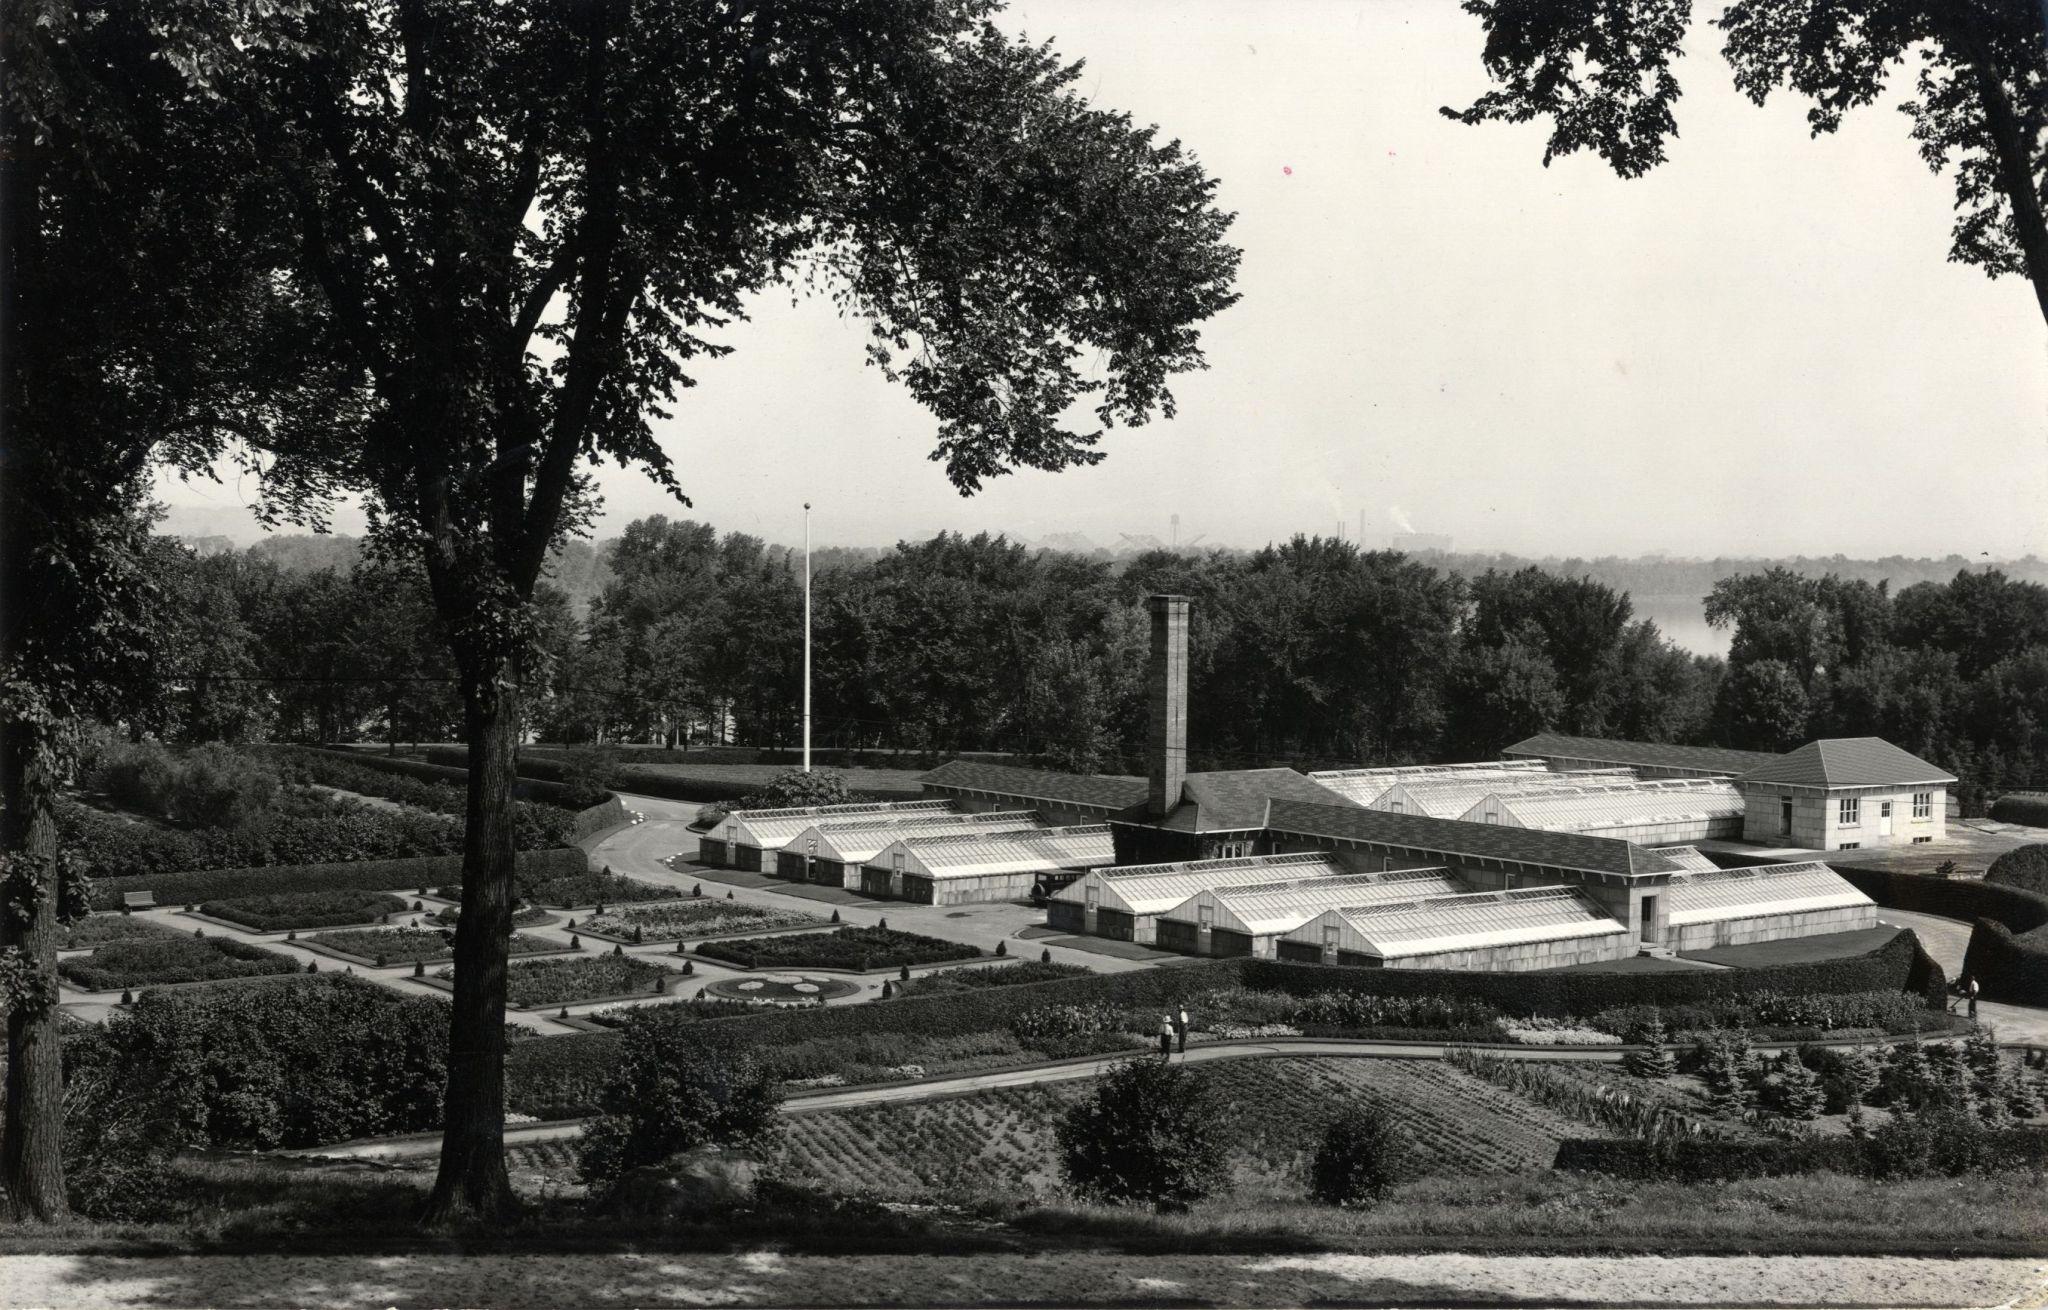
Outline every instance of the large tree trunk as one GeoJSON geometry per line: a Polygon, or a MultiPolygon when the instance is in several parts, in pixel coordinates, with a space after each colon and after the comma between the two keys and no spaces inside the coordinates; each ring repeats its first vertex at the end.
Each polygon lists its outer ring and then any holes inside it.
{"type": "Polygon", "coordinates": [[[27,967],[9,1010],[4,1122],[0,1124],[0,1213],[12,1220],[54,1220],[68,1213],[63,1164],[63,1078],[55,977],[58,924],[58,839],[54,807],[58,780],[45,731],[18,720],[8,725],[5,747],[0,747],[0,786],[6,809],[0,820],[6,854],[6,909],[0,909],[0,953],[17,954],[27,967]],[[34,879],[33,891],[18,886],[22,879],[34,879]]]}
{"type": "Polygon", "coordinates": [[[519,1205],[509,1185],[503,1152],[506,973],[515,894],[512,808],[519,715],[516,690],[509,661],[465,677],[466,727],[469,761],[461,911],[454,948],[454,989],[441,1167],[423,1219],[430,1224],[465,1219],[499,1220],[515,1214],[519,1205]]]}

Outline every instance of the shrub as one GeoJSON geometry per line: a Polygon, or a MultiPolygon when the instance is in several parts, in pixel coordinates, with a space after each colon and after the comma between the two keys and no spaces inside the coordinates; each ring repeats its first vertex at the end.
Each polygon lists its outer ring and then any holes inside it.
{"type": "Polygon", "coordinates": [[[2000,822],[2033,827],[2048,827],[2048,794],[2036,792],[2015,792],[2005,794],[1993,802],[1989,810],[1989,817],[2000,822]]]}
{"type": "Polygon", "coordinates": [[[1615,1140],[1567,1140],[1561,1144],[1554,1164],[1557,1169],[1690,1184],[1822,1172],[1890,1178],[1988,1173],[2048,1166],[2048,1132],[2032,1128],[1991,1130],[1967,1116],[1950,1111],[1928,1118],[1902,1114],[1865,1138],[1839,1137],[1717,1139],[1671,1139],[1654,1142],[1615,1140]]]}
{"type": "MultiPolygon", "coordinates": [[[[2048,894],[2048,844],[2034,842],[2003,853],[1991,864],[1985,875],[1985,881],[2040,894],[2048,894]]],[[[2048,811],[2048,797],[2043,797],[2044,811],[2048,811]]]]}
{"type": "Polygon", "coordinates": [[[1324,991],[1308,997],[1292,1008],[1288,1021],[1307,1029],[1333,1030],[1379,1028],[1487,1029],[1495,1025],[1500,1013],[1485,1001],[1445,995],[1392,996],[1346,991],[1324,991]]]}
{"type": "Polygon", "coordinates": [[[979,947],[880,927],[845,927],[827,932],[792,934],[786,936],[713,942],[700,946],[698,954],[748,967],[810,967],[864,970],[980,957],[979,947]]]}
{"type": "Polygon", "coordinates": [[[1402,1177],[1406,1148],[1391,1118],[1377,1104],[1365,1103],[1344,1110],[1326,1126],[1309,1168],[1311,1196],[1322,1204],[1341,1207],[1367,1207],[1381,1200],[1402,1177]]]}
{"type": "Polygon", "coordinates": [[[1764,1101],[1766,1108],[1786,1118],[1797,1121],[1812,1121],[1822,1113],[1827,1097],[1819,1079],[1796,1054],[1780,1060],[1776,1073],[1765,1084],[1764,1101]]]}
{"type": "Polygon", "coordinates": [[[329,974],[320,977],[146,994],[133,1006],[66,1043],[66,1073],[91,1068],[111,1084],[96,1101],[108,1112],[137,1112],[170,1147],[294,1148],[435,1127],[439,1125],[448,1027],[446,1004],[429,997],[406,997],[374,984],[329,974]]]}
{"type": "Polygon", "coordinates": [[[458,821],[425,812],[374,809],[360,805],[325,805],[305,810],[271,809],[233,827],[174,829],[131,822],[67,802],[58,806],[59,829],[64,841],[98,878],[131,878],[192,871],[270,865],[400,858],[426,854],[459,854],[462,828],[458,821]]]}
{"type": "Polygon", "coordinates": [[[220,744],[200,745],[177,755],[156,742],[115,744],[100,753],[94,769],[94,784],[127,807],[193,828],[233,828],[249,821],[269,807],[279,788],[278,774],[265,760],[220,744]]]}
{"type": "Polygon", "coordinates": [[[778,775],[759,789],[742,798],[736,809],[765,809],[847,804],[858,799],[847,786],[844,775],[833,769],[819,769],[807,772],[798,767],[778,775]]]}
{"type": "Polygon", "coordinates": [[[688,1018],[665,1008],[661,1012],[635,1014],[625,1021],[619,1035],[621,1058],[599,1096],[602,1115],[585,1128],[578,1160],[579,1176],[600,1195],[632,1168],[656,1163],[706,1143],[754,1147],[769,1141],[777,1125],[779,1093],[758,1060],[688,1018]]]}
{"type": "Polygon", "coordinates": [[[203,902],[200,911],[209,916],[235,922],[256,930],[305,929],[374,922],[394,910],[403,911],[406,904],[399,898],[383,892],[359,891],[322,891],[239,898],[203,902]]]}
{"type": "Polygon", "coordinates": [[[1651,1079],[1668,1078],[1676,1072],[1676,1061],[1666,1045],[1667,1034],[1661,1018],[1654,1015],[1634,1034],[1625,1034],[1629,1040],[1640,1044],[1641,1048],[1625,1052],[1621,1063],[1624,1071],[1635,1077],[1651,1079]]]}
{"type": "Polygon", "coordinates": [[[226,938],[173,937],[114,941],[98,947],[90,956],[60,960],[59,973],[83,990],[102,991],[145,985],[214,980],[296,972],[296,962],[266,950],[226,938]]]}
{"type": "Polygon", "coordinates": [[[1104,1075],[1091,1095],[1071,1107],[1057,1122],[1055,1134],[1064,1174],[1076,1191],[1112,1204],[1145,1203],[1164,1211],[1178,1211],[1222,1188],[1228,1177],[1228,1118],[1231,1111],[1209,1081],[1186,1067],[1150,1057],[1124,1061],[1104,1075]]]}
{"type": "Polygon", "coordinates": [[[1056,1058],[1089,1053],[1098,1048],[1097,1038],[1120,1029],[1120,1016],[1116,1010],[1106,1005],[1056,1004],[1032,1009],[1014,1017],[1009,1024],[1010,1030],[1022,1045],[1056,1058]]]}

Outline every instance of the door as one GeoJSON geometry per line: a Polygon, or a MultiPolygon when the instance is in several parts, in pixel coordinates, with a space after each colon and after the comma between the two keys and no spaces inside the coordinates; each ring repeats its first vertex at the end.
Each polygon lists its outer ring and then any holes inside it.
{"type": "Polygon", "coordinates": [[[1878,806],[1879,832],[1880,837],[1891,837],[1893,830],[1893,801],[1881,801],[1878,806]]]}
{"type": "Polygon", "coordinates": [[[1781,801],[1781,834],[1789,836],[1793,829],[1793,822],[1794,806],[1792,800],[1786,799],[1781,801]]]}

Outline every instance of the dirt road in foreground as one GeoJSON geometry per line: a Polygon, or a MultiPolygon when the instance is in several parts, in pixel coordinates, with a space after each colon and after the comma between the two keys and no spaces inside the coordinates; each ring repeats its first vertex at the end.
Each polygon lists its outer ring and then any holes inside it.
{"type": "Polygon", "coordinates": [[[714,1256],[205,1256],[201,1257],[17,1256],[0,1259],[0,1305],[15,1307],[321,1307],[904,1306],[1184,1304],[1233,1306],[1329,1304],[1404,1305],[2048,1307],[2048,1254],[2038,1259],[1956,1259],[1830,1257],[1553,1257],[1440,1255],[1123,1257],[1108,1254],[802,1257],[763,1253],[714,1256]]]}

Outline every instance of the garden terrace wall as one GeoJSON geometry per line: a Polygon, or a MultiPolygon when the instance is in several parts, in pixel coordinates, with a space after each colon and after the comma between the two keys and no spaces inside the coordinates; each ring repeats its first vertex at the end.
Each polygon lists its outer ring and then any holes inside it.
{"type": "MultiPolygon", "coordinates": [[[[1493,974],[1447,971],[1365,969],[1240,958],[1010,986],[909,996],[848,1006],[791,1008],[703,1021],[739,1044],[768,1046],[889,1032],[945,1038],[1001,1029],[1022,1013],[1044,1005],[1102,1003],[1167,1009],[1210,990],[1239,984],[1305,996],[1331,991],[1471,998],[1486,1001],[1511,1014],[1585,1015],[1628,1004],[1685,1004],[1762,991],[1817,993],[1899,990],[1920,994],[1938,1009],[1945,980],[1909,932],[1861,957],[1750,969],[1648,974],[1558,973],[1493,974]]],[[[550,1037],[511,1045],[507,1057],[507,1099],[514,1110],[550,1118],[594,1112],[595,1099],[619,1056],[616,1032],[550,1037]]]]}
{"type": "MultiPolygon", "coordinates": [[[[459,883],[463,857],[456,854],[398,859],[198,871],[94,880],[91,903],[95,909],[119,910],[126,892],[151,891],[162,904],[187,904],[243,896],[326,890],[390,891],[459,883]]],[[[544,879],[588,872],[588,857],[578,848],[566,847],[515,853],[515,877],[544,879]]]]}
{"type": "Polygon", "coordinates": [[[1835,866],[1835,871],[1882,906],[1974,922],[1963,971],[1978,980],[1983,995],[1991,1000],[2048,1006],[2048,896],[2001,884],[1972,880],[1956,880],[1878,869],[1835,866]]]}

